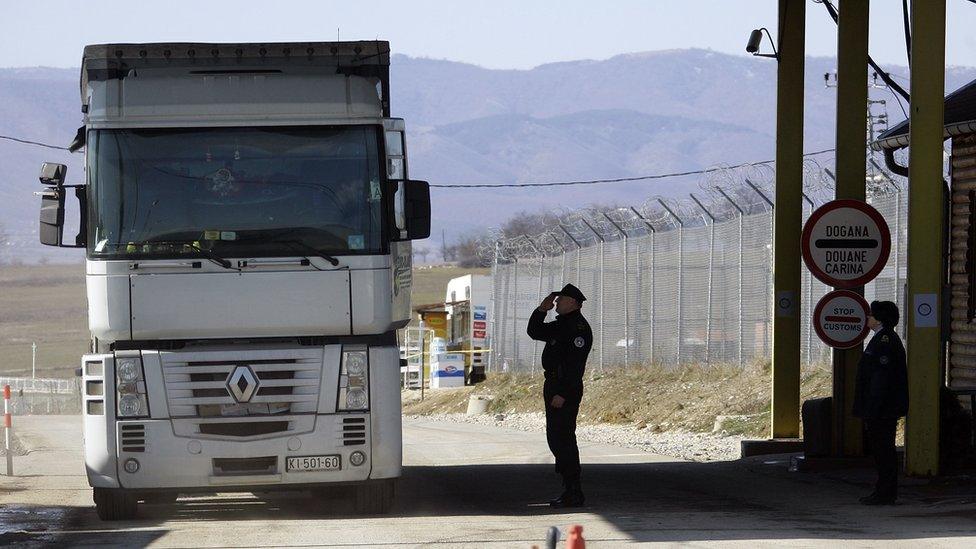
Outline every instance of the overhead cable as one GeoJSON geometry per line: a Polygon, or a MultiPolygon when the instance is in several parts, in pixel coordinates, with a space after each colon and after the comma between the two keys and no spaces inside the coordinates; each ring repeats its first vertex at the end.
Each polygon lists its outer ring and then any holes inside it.
{"type": "MultiPolygon", "coordinates": [[[[738,168],[760,164],[768,164],[774,160],[766,160],[758,162],[750,162],[729,166],[717,166],[709,168],[687,171],[618,178],[554,182],[544,182],[513,184],[431,184],[430,188],[519,188],[542,187],[586,185],[654,180],[693,175],[707,174],[724,170],[738,168]]],[[[806,157],[832,152],[836,149],[831,148],[803,154],[806,157]]]]}

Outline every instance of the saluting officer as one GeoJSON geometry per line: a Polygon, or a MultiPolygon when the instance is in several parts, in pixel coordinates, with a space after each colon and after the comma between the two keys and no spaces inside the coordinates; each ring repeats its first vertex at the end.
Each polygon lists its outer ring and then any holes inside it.
{"type": "Polygon", "coordinates": [[[896,501],[898,465],[895,445],[896,427],[899,418],[908,413],[908,390],[906,356],[901,340],[894,329],[899,320],[899,312],[896,304],[889,301],[875,301],[871,303],[871,314],[867,320],[869,328],[876,332],[867,346],[858,365],[852,415],[864,419],[869,448],[873,455],[878,475],[875,491],[868,496],[860,498],[861,503],[868,505],[891,505],[896,501]]]}
{"type": "Polygon", "coordinates": [[[583,393],[583,378],[586,361],[592,345],[592,334],[590,326],[579,310],[585,298],[580,290],[571,284],[567,284],[561,291],[550,293],[532,314],[529,320],[527,332],[532,339],[545,342],[542,358],[545,380],[543,392],[546,415],[546,429],[548,445],[555,459],[555,470],[563,479],[564,491],[561,496],[549,502],[552,507],[580,507],[584,501],[580,480],[581,467],[575,431],[580,404],[583,393]],[[546,315],[555,305],[557,318],[551,322],[545,322],[546,315]]]}

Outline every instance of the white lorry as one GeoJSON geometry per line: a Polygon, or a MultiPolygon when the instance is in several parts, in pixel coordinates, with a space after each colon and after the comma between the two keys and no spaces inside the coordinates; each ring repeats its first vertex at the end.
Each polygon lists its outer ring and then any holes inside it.
{"type": "Polygon", "coordinates": [[[350,489],[358,512],[385,512],[401,469],[401,411],[396,330],[409,322],[412,241],[430,235],[429,185],[408,179],[403,120],[390,117],[388,42],[363,42],[238,44],[116,44],[85,47],[81,75],[83,125],[70,149],[86,149],[85,184],[65,185],[65,166],[46,162],[41,171],[40,240],[47,245],[85,248],[91,353],[82,357],[85,463],[99,517],[108,521],[133,517],[139,502],[172,501],[179,493],[333,488],[350,489]],[[63,237],[67,194],[80,201],[81,229],[72,242],[63,237]]]}

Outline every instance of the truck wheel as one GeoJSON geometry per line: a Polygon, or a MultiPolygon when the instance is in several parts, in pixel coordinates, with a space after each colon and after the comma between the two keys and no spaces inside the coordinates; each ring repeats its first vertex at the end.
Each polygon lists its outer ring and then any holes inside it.
{"type": "Polygon", "coordinates": [[[395,495],[395,484],[393,480],[385,480],[381,481],[373,482],[361,486],[357,486],[355,492],[355,511],[359,514],[387,514],[392,507],[395,495]]]}
{"type": "Polygon", "coordinates": [[[137,508],[137,500],[133,494],[121,489],[93,488],[93,500],[95,504],[98,517],[104,521],[127,520],[135,517],[137,508]]]}

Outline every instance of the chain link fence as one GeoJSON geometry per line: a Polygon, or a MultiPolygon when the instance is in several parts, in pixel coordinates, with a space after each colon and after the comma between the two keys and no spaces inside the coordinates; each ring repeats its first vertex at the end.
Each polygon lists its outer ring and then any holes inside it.
{"type": "Polygon", "coordinates": [[[14,415],[59,414],[80,414],[82,409],[81,382],[80,378],[60,379],[51,379],[16,377],[0,377],[0,388],[8,384],[11,388],[10,412],[14,415]]]}
{"type": "MultiPolygon", "coordinates": [[[[524,333],[529,316],[547,293],[573,282],[588,297],[582,310],[593,328],[594,342],[588,364],[597,370],[628,364],[744,364],[771,357],[772,337],[774,171],[769,164],[713,170],[699,185],[700,190],[681,200],[654,197],[637,206],[600,211],[591,209],[551,214],[545,230],[535,235],[496,235],[484,242],[481,250],[493,273],[492,371],[539,371],[541,345],[524,333]]],[[[868,201],[886,218],[892,233],[892,252],[885,270],[865,288],[865,298],[893,300],[902,308],[906,268],[907,188],[905,181],[871,162],[868,168],[868,201]]],[[[831,350],[819,341],[809,321],[813,307],[830,289],[802,269],[801,328],[801,359],[807,363],[828,362],[831,350]]],[[[834,196],[832,163],[807,159],[804,171],[804,222],[814,210],[834,196]]]]}

